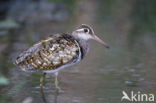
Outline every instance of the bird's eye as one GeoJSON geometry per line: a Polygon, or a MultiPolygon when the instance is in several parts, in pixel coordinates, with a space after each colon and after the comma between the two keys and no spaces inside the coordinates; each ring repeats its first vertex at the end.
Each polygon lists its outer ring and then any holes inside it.
{"type": "Polygon", "coordinates": [[[88,29],[84,29],[84,31],[86,34],[89,30],[88,29]]]}

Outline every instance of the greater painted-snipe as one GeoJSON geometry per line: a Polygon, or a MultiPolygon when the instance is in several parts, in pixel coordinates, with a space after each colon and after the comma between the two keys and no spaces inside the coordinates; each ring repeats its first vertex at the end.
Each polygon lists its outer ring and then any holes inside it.
{"type": "Polygon", "coordinates": [[[88,40],[91,39],[95,40],[106,47],[107,48],[109,48],[109,46],[99,38],[95,35],[93,29],[89,26],[85,24],[82,24],[81,26],[74,31],[73,31],[71,35],[65,33],[53,35],[35,44],[31,47],[27,49],[18,56],[15,63],[16,64],[23,70],[26,71],[41,71],[43,72],[43,76],[40,79],[40,85],[42,88],[42,84],[45,74],[48,73],[54,73],[55,75],[55,85],[57,89],[58,87],[58,82],[57,78],[58,74],[59,71],[78,62],[83,59],[86,54],[88,50],[88,40]]]}

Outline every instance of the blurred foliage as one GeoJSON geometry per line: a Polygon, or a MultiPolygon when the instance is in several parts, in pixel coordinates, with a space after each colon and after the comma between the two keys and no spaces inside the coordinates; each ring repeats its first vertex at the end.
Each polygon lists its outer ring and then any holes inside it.
{"type": "Polygon", "coordinates": [[[7,78],[2,76],[0,78],[0,85],[5,85],[9,84],[9,82],[7,78]]]}
{"type": "Polygon", "coordinates": [[[21,82],[11,88],[8,92],[8,94],[7,92],[8,96],[10,96],[14,94],[20,90],[25,84],[27,82],[21,82]]]}
{"type": "MultiPolygon", "coordinates": [[[[138,42],[138,38],[136,38],[140,35],[148,35],[155,36],[156,28],[156,5],[155,7],[156,1],[154,0],[149,0],[151,1],[145,0],[137,0],[134,7],[133,6],[133,10],[130,17],[131,17],[132,22],[133,20],[133,25],[130,32],[128,37],[129,39],[129,47],[132,48],[139,48],[136,46],[138,45],[134,43],[135,41],[138,42]]],[[[139,60],[135,59],[134,58],[135,62],[139,62],[137,61],[139,60]]],[[[137,53],[136,50],[135,53],[137,53]]]]}
{"type": "Polygon", "coordinates": [[[17,28],[19,27],[19,24],[13,20],[4,20],[0,22],[0,29],[4,29],[17,28]]]}
{"type": "MultiPolygon", "coordinates": [[[[134,27],[132,31],[133,31],[132,34],[141,34],[143,32],[147,31],[156,32],[156,5],[155,7],[156,1],[154,0],[139,0],[135,1],[133,6],[131,14],[129,19],[133,21],[131,22],[134,23],[134,27]]],[[[99,13],[98,11],[98,16],[97,20],[101,22],[102,20],[102,22],[106,22],[110,20],[111,20],[113,15],[112,15],[115,11],[117,8],[118,10],[117,6],[118,2],[122,2],[122,0],[115,0],[117,1],[111,0],[103,0],[99,1],[101,2],[99,7],[98,9],[99,13]]]]}
{"type": "Polygon", "coordinates": [[[8,99],[5,97],[0,97],[0,103],[13,103],[6,100],[8,99]]]}
{"type": "MultiPolygon", "coordinates": [[[[14,86],[9,90],[8,91],[6,94],[1,95],[0,99],[0,103],[12,103],[14,102],[10,102],[9,98],[21,89],[25,84],[25,82],[22,82],[18,83],[18,84],[14,86]]],[[[9,83],[8,79],[2,76],[0,78],[0,85],[5,85],[9,84],[9,83]]]]}
{"type": "Polygon", "coordinates": [[[49,0],[47,1],[52,2],[58,4],[64,4],[70,12],[73,12],[74,8],[75,5],[77,0],[49,0]]]}
{"type": "Polygon", "coordinates": [[[99,11],[98,14],[97,20],[100,22],[107,21],[111,19],[112,18],[112,14],[114,11],[115,8],[116,10],[115,6],[117,1],[111,0],[100,0],[100,2],[98,10],[99,11]]]}
{"type": "MultiPolygon", "coordinates": [[[[9,82],[7,78],[3,76],[0,76],[0,86],[7,85],[9,84],[9,82]]],[[[11,103],[6,100],[8,99],[6,95],[2,95],[1,97],[0,95],[0,103],[11,103]]]]}
{"type": "Polygon", "coordinates": [[[136,34],[141,34],[146,31],[156,32],[156,5],[155,7],[156,1],[154,0],[149,0],[151,1],[145,0],[137,0],[136,3],[136,4],[131,15],[133,22],[134,20],[135,26],[134,24],[134,29],[133,33],[136,32],[138,33],[136,34]]]}

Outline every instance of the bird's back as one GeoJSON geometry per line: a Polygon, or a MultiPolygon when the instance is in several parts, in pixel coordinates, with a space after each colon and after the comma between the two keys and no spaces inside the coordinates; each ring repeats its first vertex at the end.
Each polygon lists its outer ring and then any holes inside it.
{"type": "Polygon", "coordinates": [[[55,70],[61,67],[62,66],[70,64],[75,63],[81,59],[81,53],[80,48],[78,43],[71,35],[67,34],[56,34],[56,35],[48,37],[48,38],[39,42],[35,44],[34,45],[23,52],[17,57],[16,64],[21,68],[26,71],[43,70],[43,71],[50,70],[55,70]]]}

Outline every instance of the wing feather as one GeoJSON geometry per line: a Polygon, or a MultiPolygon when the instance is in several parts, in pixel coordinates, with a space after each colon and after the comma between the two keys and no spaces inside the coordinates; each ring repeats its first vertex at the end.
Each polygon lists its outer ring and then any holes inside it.
{"type": "Polygon", "coordinates": [[[71,35],[65,34],[58,34],[53,36],[46,38],[48,39],[43,40],[40,42],[34,45],[19,55],[19,56],[16,61],[16,64],[21,68],[25,70],[54,70],[62,66],[70,63],[75,62],[78,60],[80,52],[79,46],[77,42],[71,35]]]}

